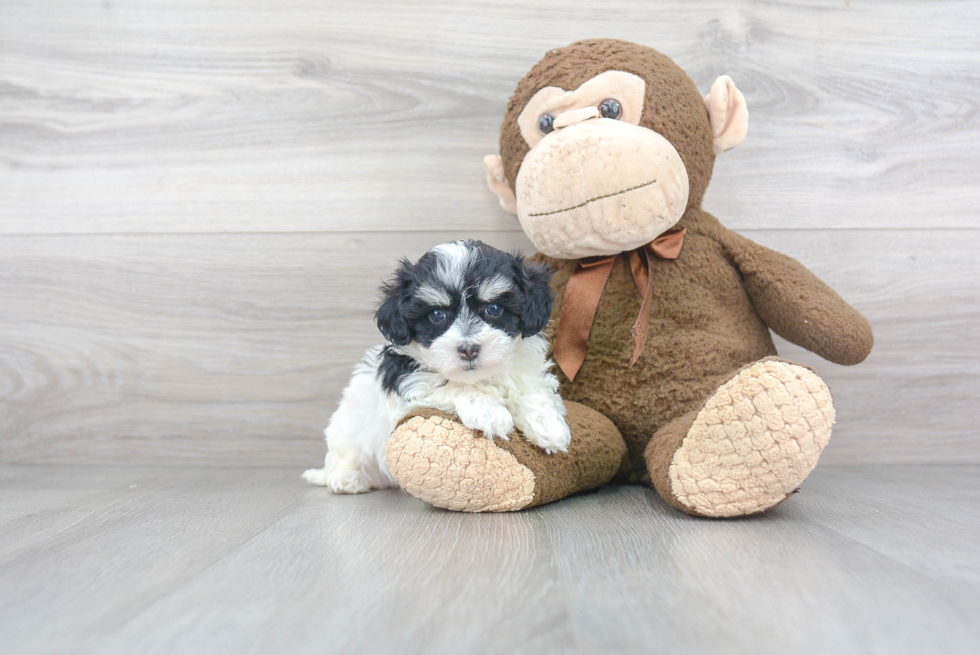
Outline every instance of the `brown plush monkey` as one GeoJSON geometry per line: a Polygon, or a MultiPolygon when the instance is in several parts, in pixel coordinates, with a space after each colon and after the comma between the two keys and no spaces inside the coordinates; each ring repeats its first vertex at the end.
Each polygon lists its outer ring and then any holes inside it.
{"type": "Polygon", "coordinates": [[[749,117],[743,96],[728,77],[719,77],[706,97],[672,60],[651,48],[615,40],[589,40],[551,51],[522,79],[509,103],[501,132],[500,157],[486,157],[487,180],[505,209],[515,213],[543,259],[554,268],[553,355],[561,370],[562,394],[568,403],[573,446],[567,454],[548,456],[519,439],[491,442],[444,415],[411,416],[394,432],[387,455],[393,476],[415,496],[444,508],[473,511],[521,509],[604,483],[610,479],[653,485],[665,500],[682,511],[703,516],[728,517],[762,512],[785,500],[810,472],[829,439],[835,413],[828,388],[812,370],[777,358],[769,329],[837,364],[857,364],[868,356],[874,339],[868,322],[800,263],[729,231],[700,207],[717,155],[743,141],[749,117]]]}

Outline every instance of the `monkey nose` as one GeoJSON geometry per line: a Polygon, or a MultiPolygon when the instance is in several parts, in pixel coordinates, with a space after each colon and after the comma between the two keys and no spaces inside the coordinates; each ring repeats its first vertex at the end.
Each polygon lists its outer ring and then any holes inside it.
{"type": "Polygon", "coordinates": [[[474,361],[479,355],[481,350],[481,346],[477,344],[460,344],[458,347],[458,353],[465,361],[474,361]]]}
{"type": "Polygon", "coordinates": [[[553,124],[554,129],[558,129],[587,120],[600,117],[600,113],[598,108],[594,106],[589,106],[564,112],[560,114],[554,119],[553,124]]]}

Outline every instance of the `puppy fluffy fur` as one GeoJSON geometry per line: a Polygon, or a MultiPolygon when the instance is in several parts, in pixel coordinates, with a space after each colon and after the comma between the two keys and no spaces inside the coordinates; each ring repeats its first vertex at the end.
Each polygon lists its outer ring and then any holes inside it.
{"type": "Polygon", "coordinates": [[[547,355],[548,341],[542,333],[553,309],[547,269],[481,243],[469,240],[442,244],[427,252],[416,265],[404,260],[392,279],[383,288],[383,300],[376,313],[377,325],[389,343],[370,349],[357,367],[326,429],[327,453],[324,468],[305,471],[304,479],[313,484],[327,486],[337,493],[357,493],[396,485],[387,468],[384,449],[398,421],[415,408],[431,407],[456,414],[464,426],[504,440],[515,426],[530,441],[550,453],[567,450],[571,436],[564,418],[565,410],[547,355]]]}

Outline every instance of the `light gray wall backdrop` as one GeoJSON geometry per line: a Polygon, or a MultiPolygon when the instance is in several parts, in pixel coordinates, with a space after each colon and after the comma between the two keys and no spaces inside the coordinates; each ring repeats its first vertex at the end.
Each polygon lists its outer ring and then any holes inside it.
{"type": "Polygon", "coordinates": [[[966,1],[660,1],[327,2],[310,0],[164,1],[0,0],[0,463],[316,464],[323,454],[321,430],[361,351],[380,340],[371,319],[377,286],[401,256],[415,257],[442,240],[475,236],[499,247],[530,247],[513,217],[504,213],[484,186],[481,157],[496,152],[499,122],[515,82],[549,49],[585,37],[616,37],[648,44],[674,57],[706,92],[716,75],[729,73],[743,90],[752,114],[746,143],[719,158],[705,206],[733,229],[801,260],[868,316],[876,330],[876,350],[861,367],[840,368],[779,340],[782,354],[815,367],[830,382],[838,405],[838,426],[823,461],[835,463],[980,463],[980,36],[980,2],[966,1]]]}

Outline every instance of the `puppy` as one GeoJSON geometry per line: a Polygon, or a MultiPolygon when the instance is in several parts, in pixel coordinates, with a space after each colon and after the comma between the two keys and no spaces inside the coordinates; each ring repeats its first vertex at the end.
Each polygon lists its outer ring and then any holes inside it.
{"type": "Polygon", "coordinates": [[[383,298],[374,318],[388,344],[370,349],[357,367],[326,429],[327,453],[324,468],[305,471],[303,478],[313,484],[330,487],[334,493],[358,493],[397,485],[387,469],[385,447],[398,421],[415,408],[433,408],[455,414],[464,425],[491,438],[505,438],[515,426],[530,441],[550,453],[567,450],[571,436],[564,418],[565,410],[547,355],[548,343],[542,332],[551,317],[550,270],[477,241],[467,240],[437,245],[413,265],[404,259],[392,279],[382,288],[383,298]]]}

